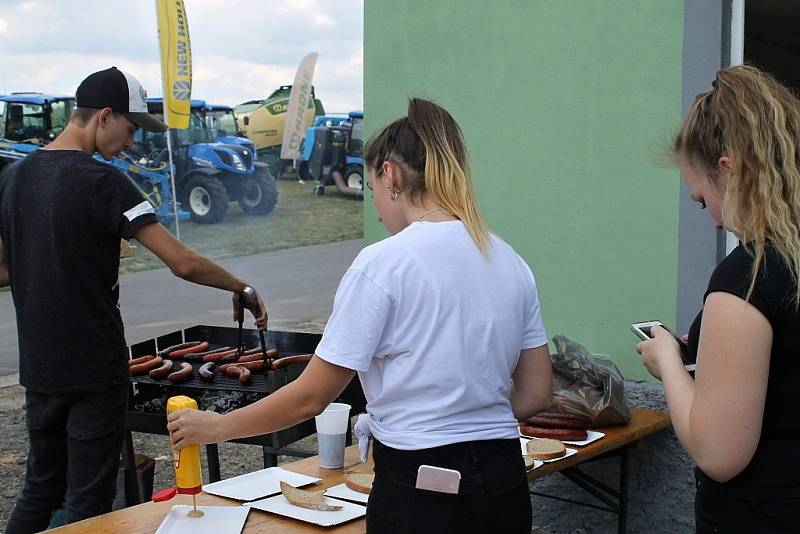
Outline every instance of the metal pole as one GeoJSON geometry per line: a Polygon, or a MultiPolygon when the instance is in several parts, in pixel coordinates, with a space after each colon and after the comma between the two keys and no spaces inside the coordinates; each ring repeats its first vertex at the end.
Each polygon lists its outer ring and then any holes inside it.
{"type": "Polygon", "coordinates": [[[177,194],[175,182],[175,168],[173,162],[173,156],[171,138],[171,129],[168,129],[166,133],[168,153],[169,157],[170,177],[172,193],[172,199],[176,238],[180,241],[180,232],[177,203],[177,194]]]}

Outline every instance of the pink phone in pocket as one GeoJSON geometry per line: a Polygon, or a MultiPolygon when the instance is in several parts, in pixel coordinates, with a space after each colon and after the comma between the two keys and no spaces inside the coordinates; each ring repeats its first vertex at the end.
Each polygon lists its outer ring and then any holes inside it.
{"type": "Polygon", "coordinates": [[[443,493],[458,494],[461,476],[459,471],[455,470],[426,465],[420,465],[418,469],[418,474],[416,482],[416,488],[443,493]]]}

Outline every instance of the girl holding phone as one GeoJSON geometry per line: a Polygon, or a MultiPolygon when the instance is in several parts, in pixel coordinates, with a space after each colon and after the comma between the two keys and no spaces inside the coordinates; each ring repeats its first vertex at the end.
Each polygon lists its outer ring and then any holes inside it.
{"type": "Polygon", "coordinates": [[[741,66],[719,70],[711,88],[697,96],[675,136],[673,150],[692,198],[709,211],[715,225],[733,232],[742,243],[716,267],[709,282],[702,309],[690,328],[688,340],[690,353],[696,354],[695,381],[684,368],[677,343],[666,330],[654,326],[655,338],[636,346],[648,370],[663,382],[673,424],[680,442],[697,465],[696,532],[800,532],[800,402],[796,393],[800,377],[800,288],[798,284],[800,260],[800,102],[775,79],[753,67],[741,66]]]}

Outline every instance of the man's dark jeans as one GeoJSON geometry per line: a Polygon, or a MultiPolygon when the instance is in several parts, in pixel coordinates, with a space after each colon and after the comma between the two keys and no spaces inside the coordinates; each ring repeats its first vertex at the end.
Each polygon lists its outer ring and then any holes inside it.
{"type": "Polygon", "coordinates": [[[6,534],[28,534],[46,529],[55,510],[64,505],[67,523],[73,522],[109,512],[115,495],[120,453],[124,434],[128,389],[127,384],[89,393],[48,394],[27,390],[26,395],[29,449],[24,483],[6,527],[6,534]]]}
{"type": "Polygon", "coordinates": [[[532,526],[532,510],[525,470],[518,439],[467,442],[413,451],[393,449],[375,440],[373,449],[375,478],[367,507],[367,533],[372,534],[423,534],[427,533],[446,534],[492,533],[517,534],[530,534],[532,526]],[[418,467],[423,464],[458,470],[462,474],[458,496],[415,488],[418,467]]]}

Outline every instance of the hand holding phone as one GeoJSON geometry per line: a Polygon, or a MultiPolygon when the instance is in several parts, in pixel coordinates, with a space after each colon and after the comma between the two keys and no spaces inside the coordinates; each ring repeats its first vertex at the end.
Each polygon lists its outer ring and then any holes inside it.
{"type": "Polygon", "coordinates": [[[674,332],[660,321],[655,320],[633,323],[631,327],[632,332],[638,337],[643,340],[653,339],[654,335],[651,330],[653,326],[659,326],[663,328],[673,336],[677,342],[681,353],[681,358],[687,370],[691,371],[695,371],[695,363],[690,357],[687,343],[674,332]]]}

